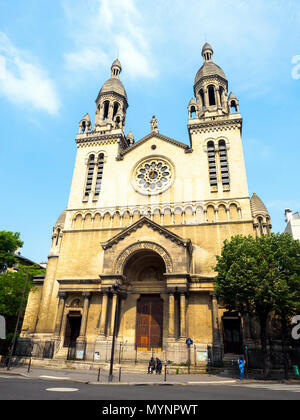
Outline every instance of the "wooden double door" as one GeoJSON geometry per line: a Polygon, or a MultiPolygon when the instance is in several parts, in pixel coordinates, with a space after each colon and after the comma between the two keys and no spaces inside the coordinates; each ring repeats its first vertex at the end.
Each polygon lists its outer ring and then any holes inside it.
{"type": "Polygon", "coordinates": [[[137,315],[136,338],[136,345],[137,349],[142,350],[162,349],[163,327],[163,301],[159,295],[143,295],[137,302],[137,315]]]}

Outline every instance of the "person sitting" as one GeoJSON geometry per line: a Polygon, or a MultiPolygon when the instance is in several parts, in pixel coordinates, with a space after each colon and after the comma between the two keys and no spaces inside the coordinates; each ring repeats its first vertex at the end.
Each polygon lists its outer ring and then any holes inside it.
{"type": "Polygon", "coordinates": [[[148,374],[152,374],[155,369],[155,361],[153,357],[154,356],[152,356],[149,362],[148,369],[148,374]]]}
{"type": "Polygon", "coordinates": [[[156,374],[159,374],[160,376],[162,369],[162,363],[159,358],[156,358],[156,374]]]}

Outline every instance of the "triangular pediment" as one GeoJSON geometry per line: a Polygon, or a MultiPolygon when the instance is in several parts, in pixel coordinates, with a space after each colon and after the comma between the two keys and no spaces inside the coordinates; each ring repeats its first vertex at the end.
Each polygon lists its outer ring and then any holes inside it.
{"type": "Polygon", "coordinates": [[[172,144],[183,149],[187,152],[191,151],[190,147],[186,144],[173,139],[156,132],[152,132],[125,150],[121,151],[119,156],[119,160],[120,158],[122,159],[125,155],[134,150],[145,143],[154,139],[158,139],[161,141],[168,142],[166,143],[172,144]]]}
{"type": "Polygon", "coordinates": [[[188,248],[189,252],[191,249],[191,239],[184,239],[146,217],[144,217],[132,225],[128,227],[123,229],[123,231],[119,233],[106,242],[101,244],[104,250],[112,247],[128,236],[135,234],[136,231],[146,225],[155,232],[157,232],[167,238],[181,246],[188,248]]]}

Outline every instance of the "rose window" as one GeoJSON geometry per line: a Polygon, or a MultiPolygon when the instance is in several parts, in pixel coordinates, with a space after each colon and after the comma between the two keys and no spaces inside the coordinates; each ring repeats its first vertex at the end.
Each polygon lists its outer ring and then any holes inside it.
{"type": "Polygon", "coordinates": [[[149,159],[139,164],[135,171],[134,176],[134,182],[137,189],[141,192],[145,194],[153,194],[158,193],[164,191],[169,188],[173,180],[173,176],[172,178],[173,171],[170,163],[164,160],[160,159],[149,159]]]}

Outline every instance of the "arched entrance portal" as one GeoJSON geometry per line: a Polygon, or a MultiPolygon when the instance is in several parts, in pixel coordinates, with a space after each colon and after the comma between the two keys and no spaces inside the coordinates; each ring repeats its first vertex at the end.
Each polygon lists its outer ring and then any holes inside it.
{"type": "Polygon", "coordinates": [[[127,282],[133,285],[136,290],[140,292],[140,297],[137,301],[136,308],[136,348],[139,350],[157,350],[162,348],[163,340],[163,300],[160,295],[165,289],[165,283],[164,274],[166,271],[165,263],[161,256],[151,250],[139,250],[130,257],[125,266],[124,273],[127,282]]]}

